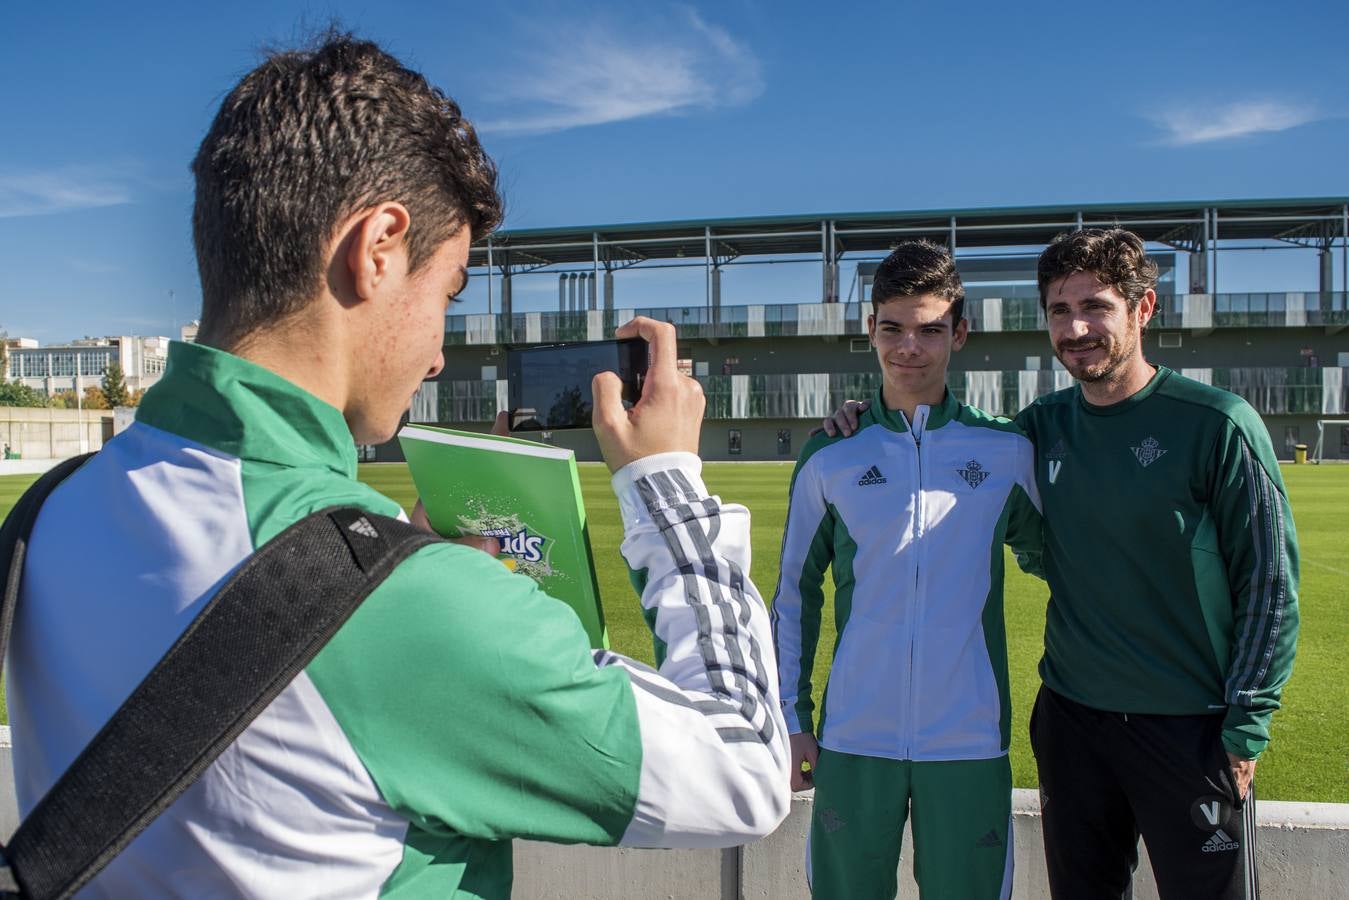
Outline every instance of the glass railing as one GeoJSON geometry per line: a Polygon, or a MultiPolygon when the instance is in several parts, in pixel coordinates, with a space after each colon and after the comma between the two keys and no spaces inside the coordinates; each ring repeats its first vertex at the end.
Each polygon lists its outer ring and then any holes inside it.
{"type": "MultiPolygon", "coordinates": [[[[633,313],[674,324],[681,338],[694,339],[802,336],[864,336],[869,303],[838,304],[784,303],[755,306],[725,306],[639,307],[621,310],[624,319],[633,313]]],[[[1342,292],[1240,293],[1208,295],[1165,294],[1159,297],[1158,310],[1151,326],[1155,329],[1193,329],[1296,326],[1349,327],[1349,294],[1342,292]]],[[[584,311],[484,316],[447,316],[445,344],[449,346],[569,342],[612,336],[621,311],[598,311],[598,329],[592,329],[590,314],[584,311]]],[[[1020,332],[1043,330],[1044,320],[1036,296],[1009,296],[989,305],[981,298],[970,298],[965,307],[973,331],[1020,332]]]]}
{"type": "MultiPolygon", "coordinates": [[[[801,375],[789,374],[710,375],[698,378],[706,397],[706,420],[772,419],[817,419],[840,406],[844,400],[869,398],[881,387],[879,373],[821,373],[801,375]],[[736,378],[743,378],[744,387],[737,391],[736,378]]],[[[1349,378],[1339,381],[1339,401],[1324,405],[1325,379],[1322,368],[1239,367],[1206,369],[1213,386],[1233,392],[1251,404],[1262,415],[1294,414],[1319,415],[1324,408],[1349,409],[1349,395],[1343,385],[1349,378]]],[[[1063,374],[1054,370],[1006,371],[974,373],[952,372],[948,378],[949,389],[959,400],[1002,415],[1013,415],[1029,399],[1047,394],[1067,383],[1063,374]]],[[[492,421],[497,411],[497,381],[446,380],[437,382],[436,408],[443,424],[492,421]]]]}

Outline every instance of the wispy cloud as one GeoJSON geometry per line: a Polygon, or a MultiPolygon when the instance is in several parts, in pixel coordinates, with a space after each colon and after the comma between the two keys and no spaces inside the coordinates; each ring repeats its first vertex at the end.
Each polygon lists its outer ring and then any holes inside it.
{"type": "Polygon", "coordinates": [[[529,27],[522,42],[515,75],[501,82],[497,100],[516,110],[512,115],[478,124],[481,131],[502,134],[536,134],[652,116],[741,105],[754,100],[764,89],[760,64],[752,52],[722,28],[706,21],[690,8],[676,7],[665,15],[636,22],[568,21],[545,28],[529,27]]]}
{"type": "Polygon", "coordinates": [[[43,171],[11,172],[0,174],[0,219],[49,214],[82,209],[120,205],[132,201],[129,180],[115,173],[79,167],[68,167],[43,171]]]}
{"type": "Polygon", "coordinates": [[[1175,147],[1240,138],[1258,134],[1287,130],[1327,117],[1312,104],[1276,99],[1252,99],[1216,105],[1175,106],[1153,112],[1149,116],[1164,132],[1162,142],[1175,147]]]}

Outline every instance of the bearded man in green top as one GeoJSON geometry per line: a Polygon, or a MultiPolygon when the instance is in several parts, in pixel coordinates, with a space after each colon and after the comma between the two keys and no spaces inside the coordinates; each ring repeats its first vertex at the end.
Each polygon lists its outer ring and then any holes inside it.
{"type": "Polygon", "coordinates": [[[1120,896],[1128,891],[1139,834],[1143,835],[1162,897],[1256,897],[1253,773],[1293,660],[1297,630],[1297,545],[1292,515],[1267,429],[1243,399],[1145,361],[1140,336],[1156,309],[1156,270],[1138,236],[1120,229],[1086,229],[1059,236],[1039,258],[1038,281],[1054,352],[1079,384],[1036,401],[1016,418],[1037,446],[1036,475],[1046,517],[1044,567],[1051,592],[1040,673],[1044,682],[1032,719],[1031,736],[1039,770],[1050,881],[1055,897],[1120,896]]]}

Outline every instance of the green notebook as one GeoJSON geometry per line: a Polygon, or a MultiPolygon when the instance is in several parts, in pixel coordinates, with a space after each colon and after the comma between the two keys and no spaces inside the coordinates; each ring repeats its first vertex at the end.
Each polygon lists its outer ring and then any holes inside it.
{"type": "Polygon", "coordinates": [[[535,580],[546,593],[567,603],[576,612],[594,648],[609,646],[601,605],[574,452],[526,440],[412,424],[400,430],[399,439],[417,489],[433,528],[444,536],[481,535],[497,537],[503,549],[499,557],[510,570],[535,580]]]}

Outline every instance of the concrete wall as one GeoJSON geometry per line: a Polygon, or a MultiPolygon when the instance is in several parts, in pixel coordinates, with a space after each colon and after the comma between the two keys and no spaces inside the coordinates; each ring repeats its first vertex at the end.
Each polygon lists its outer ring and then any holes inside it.
{"type": "MultiPolygon", "coordinates": [[[[669,900],[808,900],[803,861],[812,800],[809,793],[795,796],[789,819],[769,838],[734,851],[652,851],[620,850],[517,842],[515,896],[532,900],[568,900],[582,897],[603,900],[649,897],[669,900]]],[[[1257,850],[1263,900],[1341,900],[1349,897],[1349,805],[1266,802],[1259,803],[1257,850]]],[[[1034,790],[1014,791],[1015,867],[1013,897],[1048,898],[1038,798],[1034,790]]],[[[1140,848],[1140,863],[1134,886],[1135,900],[1154,900],[1158,895],[1144,848],[1140,848]]],[[[900,897],[917,897],[910,852],[904,853],[899,872],[900,897]]],[[[903,845],[912,848],[911,831],[906,827],[903,845]]]]}
{"type": "Polygon", "coordinates": [[[113,412],[108,410],[75,410],[0,406],[0,447],[7,444],[25,460],[61,459],[100,449],[104,440],[112,435],[113,412]]]}
{"type": "MultiPolygon", "coordinates": [[[[516,841],[514,897],[518,900],[635,900],[640,897],[667,900],[809,900],[804,877],[804,849],[812,801],[811,793],[795,795],[789,819],[770,837],[741,849],[672,851],[599,848],[516,841]]],[[[1257,847],[1263,900],[1349,900],[1349,805],[1262,801],[1258,806],[1259,831],[1257,847]]],[[[1029,898],[1048,897],[1037,794],[1033,789],[1014,791],[1015,874],[1013,896],[1029,898]]],[[[9,727],[0,726],[0,838],[7,841],[17,824],[9,727]]],[[[1143,848],[1134,891],[1135,900],[1154,900],[1158,895],[1143,848]]],[[[917,897],[910,854],[906,852],[900,866],[900,897],[917,897]]],[[[906,827],[903,845],[912,847],[911,835],[906,827]]]]}

